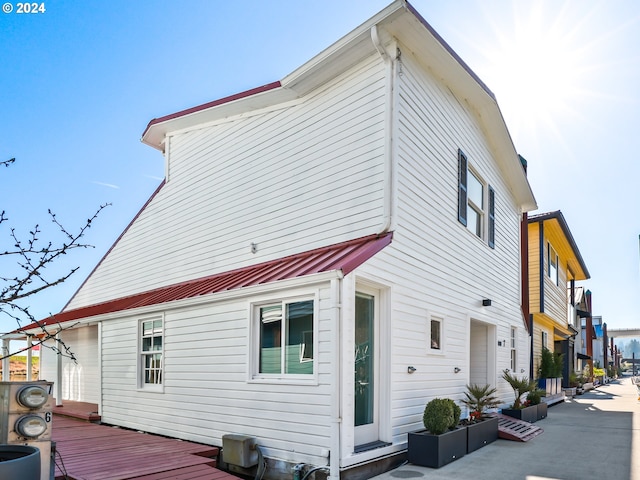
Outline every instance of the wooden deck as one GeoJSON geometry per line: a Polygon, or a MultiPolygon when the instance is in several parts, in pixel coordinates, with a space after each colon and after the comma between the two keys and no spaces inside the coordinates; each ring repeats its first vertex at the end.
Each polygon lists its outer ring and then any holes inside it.
{"type": "Polygon", "coordinates": [[[75,418],[91,422],[100,422],[101,418],[98,412],[98,405],[92,403],[72,401],[64,401],[62,406],[54,406],[52,410],[54,414],[75,418]]]}
{"type": "Polygon", "coordinates": [[[221,480],[239,480],[239,478],[215,468],[218,451],[217,447],[209,446],[105,425],[101,425],[66,416],[55,415],[53,419],[52,438],[56,446],[56,480],[221,480]]]}

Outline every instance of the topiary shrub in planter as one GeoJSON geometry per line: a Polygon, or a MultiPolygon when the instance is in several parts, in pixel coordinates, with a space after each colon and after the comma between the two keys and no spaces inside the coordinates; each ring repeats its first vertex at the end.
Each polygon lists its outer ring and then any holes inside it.
{"type": "Polygon", "coordinates": [[[487,385],[480,386],[480,385],[473,384],[467,386],[465,397],[462,401],[470,410],[470,415],[469,419],[462,421],[461,424],[467,426],[467,453],[470,453],[490,443],[498,439],[499,421],[497,417],[491,417],[486,415],[486,410],[497,407],[500,401],[495,395],[497,389],[487,385]]]}
{"type": "Polygon", "coordinates": [[[532,423],[534,423],[537,419],[537,406],[531,406],[522,402],[522,396],[526,394],[536,387],[534,382],[525,377],[519,378],[505,370],[502,377],[507,381],[514,391],[515,400],[510,409],[502,409],[502,413],[509,416],[532,423]]]}
{"type": "Polygon", "coordinates": [[[432,468],[439,468],[465,455],[467,446],[467,429],[458,426],[461,410],[451,399],[441,398],[436,398],[427,403],[423,415],[423,423],[426,430],[408,433],[408,450],[407,454],[409,463],[432,468]]]}

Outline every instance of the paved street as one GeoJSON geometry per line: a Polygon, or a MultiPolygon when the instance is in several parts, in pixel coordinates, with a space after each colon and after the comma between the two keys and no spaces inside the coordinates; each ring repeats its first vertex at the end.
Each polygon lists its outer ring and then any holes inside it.
{"type": "Polygon", "coordinates": [[[623,378],[549,408],[548,417],[535,424],[545,429],[543,434],[525,443],[500,440],[437,470],[406,464],[395,470],[376,477],[375,480],[414,479],[533,480],[551,479],[572,480],[593,479],[640,480],[640,403],[637,390],[628,378],[623,378]]]}

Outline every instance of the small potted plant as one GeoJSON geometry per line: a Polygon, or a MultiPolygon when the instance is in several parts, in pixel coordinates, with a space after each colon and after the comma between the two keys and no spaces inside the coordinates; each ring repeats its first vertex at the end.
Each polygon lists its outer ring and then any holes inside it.
{"type": "Polygon", "coordinates": [[[506,370],[503,373],[502,378],[507,381],[514,391],[515,399],[510,409],[502,409],[502,413],[509,416],[532,423],[534,423],[537,419],[537,406],[530,406],[527,401],[523,401],[522,397],[536,387],[534,382],[525,377],[520,378],[506,370]]]}
{"type": "Polygon", "coordinates": [[[545,391],[536,387],[528,392],[527,397],[530,406],[536,406],[536,421],[543,419],[547,417],[547,413],[548,407],[547,403],[542,401],[542,395],[545,391]]]}
{"type": "Polygon", "coordinates": [[[459,426],[461,409],[453,400],[445,398],[435,398],[426,404],[423,415],[423,423],[426,430],[408,433],[408,449],[407,454],[409,463],[434,468],[439,468],[465,455],[467,447],[467,429],[459,426]]]}
{"type": "Polygon", "coordinates": [[[467,426],[467,453],[470,453],[498,439],[499,418],[486,415],[487,410],[498,406],[500,402],[499,398],[495,396],[497,389],[488,385],[482,385],[471,384],[466,387],[465,397],[462,401],[470,410],[469,419],[460,423],[467,426]]]}

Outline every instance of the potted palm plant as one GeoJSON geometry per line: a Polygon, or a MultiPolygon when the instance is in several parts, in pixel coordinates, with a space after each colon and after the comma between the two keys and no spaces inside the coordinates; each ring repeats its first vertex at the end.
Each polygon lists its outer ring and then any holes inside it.
{"type": "Polygon", "coordinates": [[[465,397],[462,401],[470,410],[469,418],[461,423],[467,426],[467,453],[470,453],[498,439],[499,419],[487,415],[487,410],[498,406],[500,402],[499,398],[495,396],[497,389],[488,385],[482,385],[471,384],[466,387],[465,397]]]}
{"type": "Polygon", "coordinates": [[[502,378],[507,381],[514,391],[515,399],[511,407],[507,409],[502,409],[503,414],[529,422],[534,423],[537,419],[537,406],[532,406],[528,405],[528,401],[523,401],[522,397],[536,387],[534,382],[525,377],[519,378],[508,371],[504,371],[502,378]]]}
{"type": "Polygon", "coordinates": [[[407,454],[409,463],[434,468],[439,468],[465,455],[467,447],[467,429],[458,425],[460,419],[461,409],[453,400],[444,398],[435,398],[426,404],[423,415],[423,423],[426,429],[408,433],[408,449],[407,454]]]}

